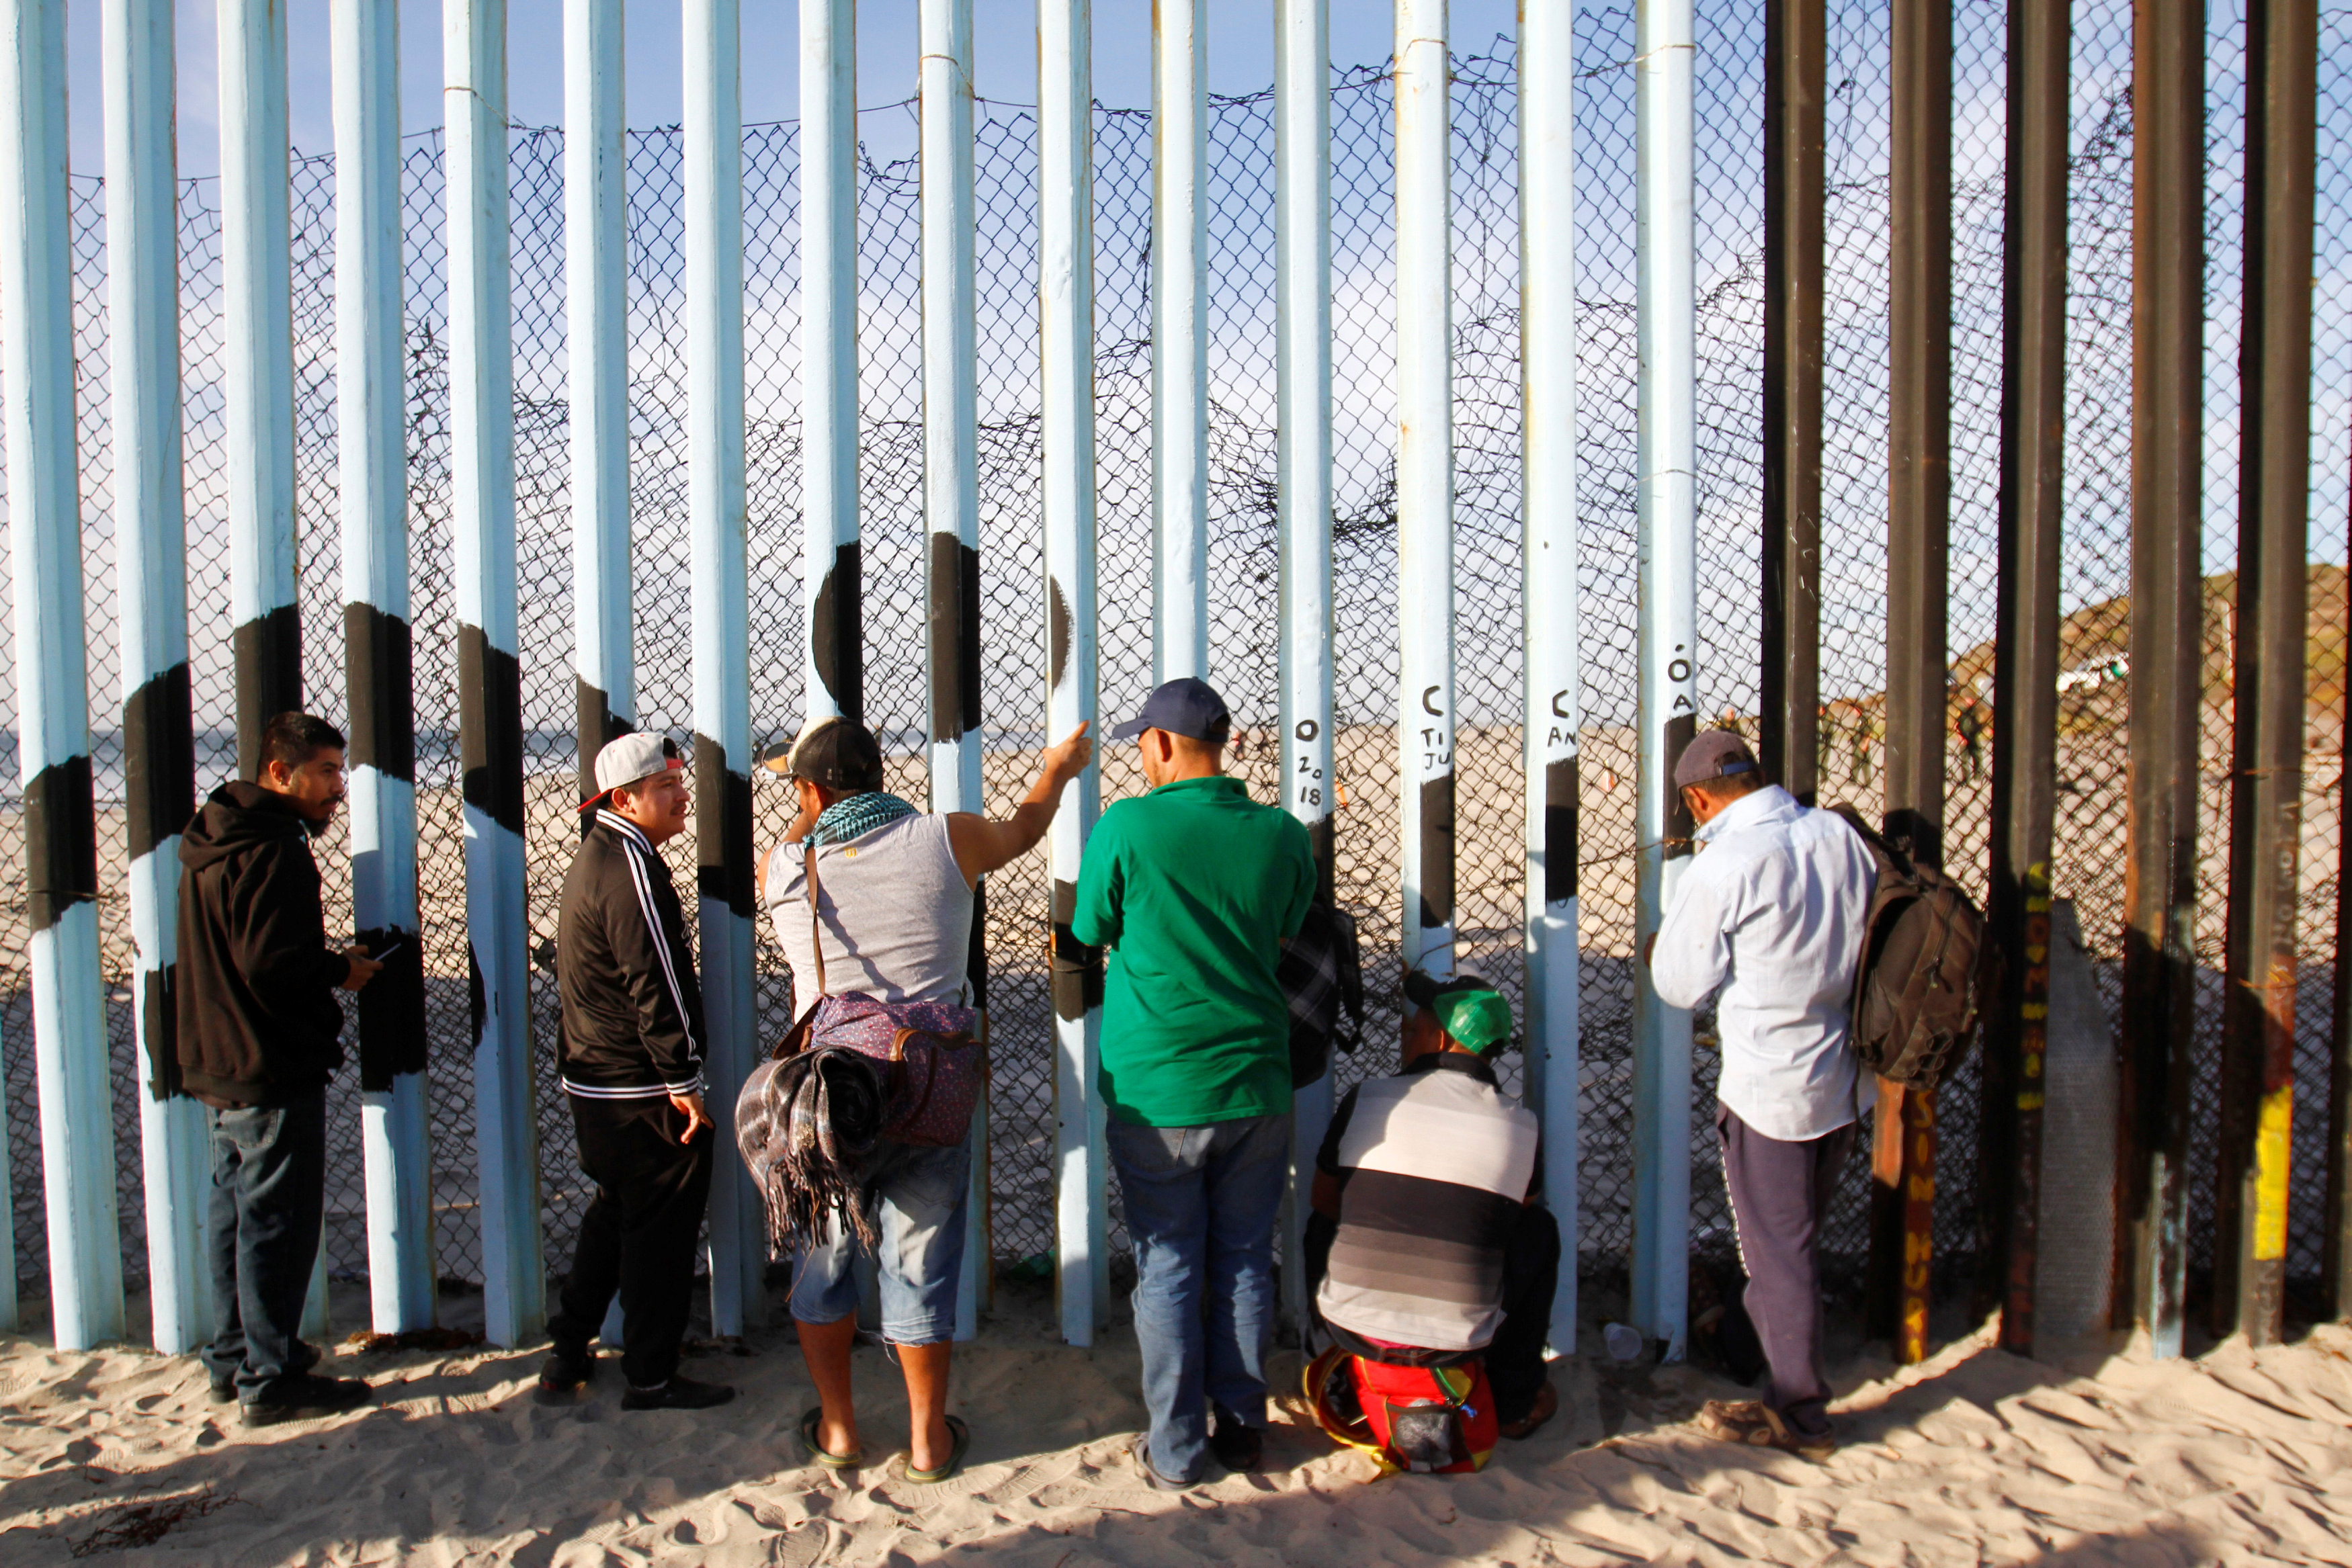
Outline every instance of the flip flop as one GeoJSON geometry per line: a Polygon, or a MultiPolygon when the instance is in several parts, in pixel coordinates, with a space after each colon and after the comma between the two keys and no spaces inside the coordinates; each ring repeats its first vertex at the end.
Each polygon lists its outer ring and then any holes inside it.
{"type": "Polygon", "coordinates": [[[971,1443],[971,1432],[966,1423],[952,1414],[943,1417],[951,1434],[951,1450],[947,1462],[936,1469],[919,1470],[908,1464],[904,1467],[905,1479],[914,1484],[936,1484],[950,1479],[960,1470],[971,1443]]]}
{"type": "Polygon", "coordinates": [[[821,1466],[830,1470],[844,1471],[856,1469],[863,1464],[862,1449],[845,1455],[832,1453],[822,1447],[817,1435],[824,1410],[820,1406],[806,1412],[801,1421],[799,1435],[811,1458],[821,1466]]]}
{"type": "Polygon", "coordinates": [[[1770,1448],[1817,1462],[1826,1460],[1836,1451],[1834,1435],[1801,1433],[1789,1427],[1778,1411],[1759,1401],[1731,1401],[1709,1400],[1694,1421],[1702,1431],[1718,1439],[1743,1446],[1770,1448]]]}

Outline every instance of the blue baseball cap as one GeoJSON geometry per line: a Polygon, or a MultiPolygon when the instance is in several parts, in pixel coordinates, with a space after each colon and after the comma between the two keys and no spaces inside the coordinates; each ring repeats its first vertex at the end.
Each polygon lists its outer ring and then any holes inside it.
{"type": "Polygon", "coordinates": [[[1178,736],[1222,744],[1230,733],[1231,716],[1224,702],[1204,681],[1184,676],[1160,685],[1146,700],[1138,716],[1109,730],[1109,739],[1127,741],[1154,728],[1178,736]]]}

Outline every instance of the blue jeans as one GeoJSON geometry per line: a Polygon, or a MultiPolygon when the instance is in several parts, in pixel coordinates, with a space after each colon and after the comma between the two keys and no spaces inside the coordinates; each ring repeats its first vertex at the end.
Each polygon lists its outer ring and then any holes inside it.
{"type": "MultiPolygon", "coordinates": [[[[921,1346],[950,1341],[954,1333],[963,1256],[970,1184],[970,1134],[962,1144],[943,1148],[881,1141],[863,1186],[866,1203],[879,1209],[879,1268],[883,1337],[893,1344],[921,1346]]],[[[796,1257],[790,1307],[794,1320],[817,1325],[841,1321],[857,1310],[859,1291],[854,1267],[857,1248],[856,1238],[833,1220],[823,1243],[796,1257]]]]}
{"type": "Polygon", "coordinates": [[[210,1113],[213,1171],[206,1239],[216,1307],[215,1339],[201,1354],[215,1384],[233,1384],[241,1401],[273,1397],[278,1384],[309,1372],[319,1354],[297,1337],[322,1228],[325,1151],[324,1085],[295,1092],[278,1105],[215,1109],[210,1113]]]}
{"type": "Polygon", "coordinates": [[[1150,1416],[1150,1456],[1153,1469],[1169,1480],[1198,1480],[1208,1462],[1208,1416],[1213,1408],[1220,1421],[1261,1427],[1265,1422],[1265,1356],[1275,1317],[1274,1237],[1288,1172],[1288,1117],[1265,1115],[1194,1127],[1153,1128],[1111,1120],[1106,1140],[1117,1173],[1139,1275],[1133,1300],[1146,1404],[1150,1416]]]}

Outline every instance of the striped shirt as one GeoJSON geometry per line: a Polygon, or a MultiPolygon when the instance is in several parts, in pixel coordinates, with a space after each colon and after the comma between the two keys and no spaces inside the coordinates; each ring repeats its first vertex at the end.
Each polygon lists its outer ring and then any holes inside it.
{"type": "Polygon", "coordinates": [[[1535,1115],[1503,1096],[1490,1064],[1475,1055],[1447,1051],[1422,1057],[1400,1075],[1363,1082],[1341,1102],[1318,1157],[1318,1168],[1343,1181],[1338,1228],[1317,1306],[1326,1322],[1358,1335],[1391,1344],[1438,1350],[1475,1350],[1487,1344],[1501,1322],[1505,1247],[1538,1170],[1538,1129],[1535,1115]]]}

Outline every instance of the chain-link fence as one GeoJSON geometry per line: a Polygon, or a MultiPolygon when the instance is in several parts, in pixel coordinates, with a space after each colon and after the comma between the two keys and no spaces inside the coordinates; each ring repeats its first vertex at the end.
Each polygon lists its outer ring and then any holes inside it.
{"type": "MultiPolygon", "coordinates": [[[[1596,1311],[1612,1301],[1629,1245],[1636,611],[1633,84],[1631,5],[1580,11],[1578,131],[1582,589],[1580,1268],[1596,1311]]],[[[1507,46],[1457,58],[1454,81],[1461,956],[1519,997],[1522,901],[1515,68],[1507,46]]],[[[2119,0],[2076,5],[2064,681],[2056,887],[2080,912],[2111,995],[2119,956],[2128,603],[2131,218],[2130,6],[2119,0]]],[[[1339,1064],[1343,1083],[1392,1066],[1399,1005],[1391,97],[1377,66],[1336,71],[1332,82],[1338,888],[1367,942],[1368,1048],[1339,1064]]],[[[1831,11],[1822,669],[1822,798],[1874,801],[1883,763],[1887,412],[1888,16],[1844,0],[1831,11]]],[[[409,453],[419,824],[438,1272],[478,1281],[451,572],[442,172],[437,136],[405,149],[409,453]]],[[[1706,714],[1754,730],[1762,360],[1762,10],[1757,0],[1703,5],[1698,22],[1700,692],[1706,714]]],[[[1212,103],[1212,675],[1237,715],[1236,765],[1263,799],[1276,755],[1272,103],[1266,94],[1212,103]]],[[[978,113],[983,718],[992,807],[1008,808],[1024,789],[1045,733],[1034,111],[989,102],[978,113]]],[[[1991,642],[2000,378],[2003,8],[1959,0],[1955,11],[1953,508],[1948,862],[1983,891],[1991,737],[1991,642]]],[[[551,940],[556,891],[575,839],[561,133],[525,130],[511,145],[520,650],[528,776],[531,946],[551,940]]],[[[925,795],[918,173],[911,162],[862,163],[859,187],[866,710],[891,752],[892,788],[925,795]]],[[[2315,402],[2312,750],[2291,1275],[2315,1276],[2343,731],[2347,474],[2352,471],[2352,240],[2322,224],[2315,402]]],[[[690,729],[681,140],[674,130],[629,138],[633,514],[640,725],[690,729]]],[[[761,125],[744,138],[751,652],[755,744],[796,729],[802,709],[797,131],[761,125]]],[[[1147,113],[1099,110],[1096,119],[1100,694],[1106,714],[1132,709],[1150,684],[1150,122],[1147,113]]],[[[122,896],[101,189],[74,180],[94,748],[101,799],[102,907],[126,1263],[142,1273],[127,910],[122,896]]],[[[1001,1261],[1050,1254],[1052,1069],[1042,859],[990,879],[993,1249],[1001,1261]]],[[[202,789],[231,768],[217,186],[189,182],[182,195],[192,647],[202,789]]],[[[334,423],[331,160],[294,168],[298,479],[307,689],[314,708],[343,713],[334,423]]],[[[2241,226],[2243,16],[2212,10],[2208,570],[2225,575],[2234,559],[2236,281],[2241,226]]],[[[46,1276],[13,767],[0,796],[0,1006],[19,1283],[40,1291],[46,1276]]],[[[2217,1047],[2228,769],[2230,579],[2210,588],[2200,1071],[2210,1081],[2217,1047]]],[[[554,998],[542,970],[531,1001],[549,1261],[563,1268],[584,1195],[551,1065],[554,998]]],[[[1937,1241],[1948,1284],[1976,1248],[1978,1077],[1966,1068],[1942,1094],[1937,1241]]],[[[2352,5],[2323,11],[2321,209],[2352,203],[2352,5]]],[[[331,1267],[366,1269],[354,1089],[338,1085],[332,1134],[331,1267]]],[[[1729,1218],[1707,1119],[1693,1118],[1695,1246],[1728,1254],[1729,1218]]],[[[1849,1174],[1827,1249],[1849,1282],[1866,1250],[1861,1159],[1849,1174]]],[[[762,1031],[781,1030],[792,1005],[780,955],[763,927],[759,950],[762,1031]]],[[[2195,1243],[2210,1249],[2212,1094],[2200,1094],[2195,1243]]],[[[788,815],[782,790],[756,791],[763,847],[788,815]]],[[[1140,788],[1132,760],[1106,756],[1106,796],[1140,788]]],[[[1711,1095],[1712,1028],[1700,1019],[1698,1104],[1711,1095]]],[[[340,833],[320,847],[348,920],[340,833]]]]}

